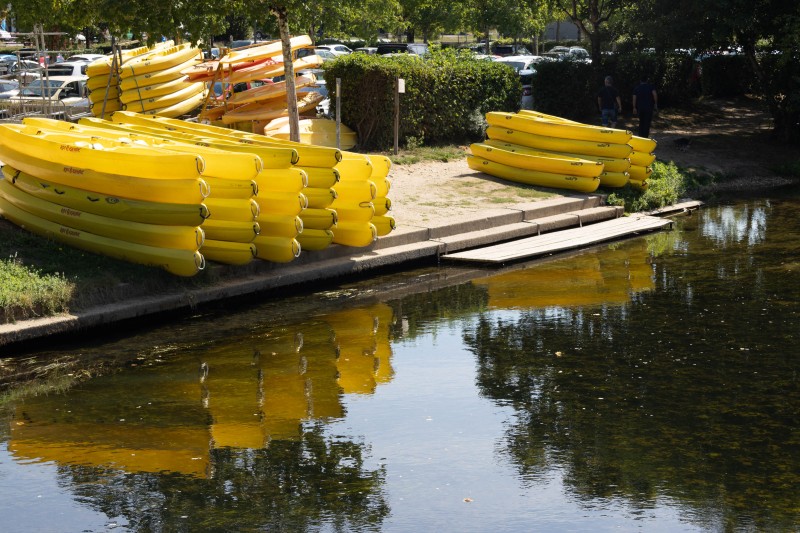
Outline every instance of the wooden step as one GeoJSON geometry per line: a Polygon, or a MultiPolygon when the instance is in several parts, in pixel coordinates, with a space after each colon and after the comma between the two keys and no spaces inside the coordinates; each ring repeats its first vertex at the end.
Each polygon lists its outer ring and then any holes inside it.
{"type": "Polygon", "coordinates": [[[673,221],[646,215],[636,214],[565,230],[557,231],[495,245],[443,255],[441,259],[499,264],[590,246],[601,242],[618,239],[625,236],[658,230],[671,225],[673,221]]]}

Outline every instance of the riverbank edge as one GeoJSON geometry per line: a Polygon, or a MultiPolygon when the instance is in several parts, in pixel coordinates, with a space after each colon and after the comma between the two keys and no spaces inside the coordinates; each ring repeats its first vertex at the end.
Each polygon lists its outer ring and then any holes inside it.
{"type": "Polygon", "coordinates": [[[205,287],[186,289],[100,305],[76,312],[38,318],[0,325],[0,347],[20,344],[47,337],[77,332],[128,320],[144,318],[166,313],[195,310],[211,303],[253,296],[262,293],[363,276],[382,270],[413,264],[436,264],[443,253],[492,244],[526,236],[532,226],[525,221],[543,217],[554,217],[552,231],[574,224],[575,216],[569,212],[594,209],[605,204],[605,194],[575,194],[548,198],[507,207],[481,209],[474,213],[428,223],[416,223],[402,226],[364,249],[333,245],[325,250],[304,253],[291,263],[281,264],[257,261],[244,266],[209,264],[208,268],[218,270],[220,281],[205,287]]]}

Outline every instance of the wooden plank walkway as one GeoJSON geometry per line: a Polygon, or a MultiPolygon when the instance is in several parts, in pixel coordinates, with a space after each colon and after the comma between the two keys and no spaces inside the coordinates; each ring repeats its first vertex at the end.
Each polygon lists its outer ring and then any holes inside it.
{"type": "Polygon", "coordinates": [[[450,260],[499,264],[588,246],[598,243],[618,239],[624,236],[659,230],[672,224],[671,220],[645,215],[638,214],[626,217],[621,217],[576,228],[548,233],[495,245],[445,255],[441,258],[450,260]]]}

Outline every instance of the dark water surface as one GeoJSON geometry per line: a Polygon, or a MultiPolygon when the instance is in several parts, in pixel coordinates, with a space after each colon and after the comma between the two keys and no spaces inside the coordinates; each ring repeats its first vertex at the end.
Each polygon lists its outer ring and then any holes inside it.
{"type": "Polygon", "coordinates": [[[66,357],[123,362],[65,392],[17,399],[0,414],[0,531],[478,531],[796,531],[800,529],[800,201],[796,198],[754,199],[706,208],[676,222],[675,230],[615,243],[563,258],[493,270],[447,267],[397,274],[341,287],[335,291],[268,302],[250,309],[202,315],[123,338],[24,356],[44,361],[66,357]]]}

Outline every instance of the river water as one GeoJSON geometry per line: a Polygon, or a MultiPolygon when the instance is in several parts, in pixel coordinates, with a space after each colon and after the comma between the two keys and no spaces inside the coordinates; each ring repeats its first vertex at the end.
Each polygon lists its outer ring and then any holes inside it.
{"type": "Polygon", "coordinates": [[[566,256],[493,270],[449,265],[377,277],[316,294],[289,295],[240,308],[199,314],[166,325],[15,356],[44,365],[57,357],[109,362],[103,372],[65,391],[10,399],[0,413],[0,531],[387,531],[798,531],[800,524],[800,224],[798,197],[724,201],[677,219],[673,229],[566,256]]]}

